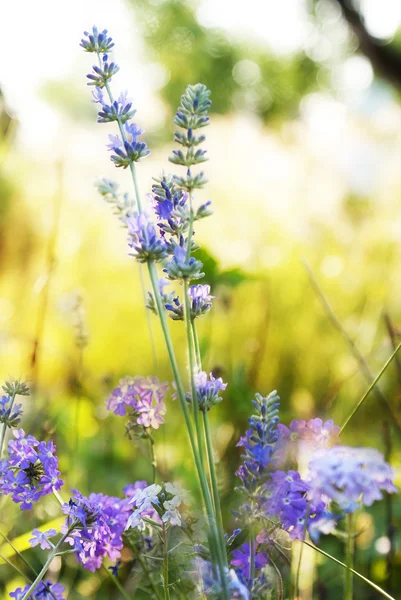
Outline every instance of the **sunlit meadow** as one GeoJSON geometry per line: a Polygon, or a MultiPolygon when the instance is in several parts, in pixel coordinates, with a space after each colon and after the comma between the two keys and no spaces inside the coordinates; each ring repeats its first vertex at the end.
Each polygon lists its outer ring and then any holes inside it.
{"type": "Polygon", "coordinates": [[[388,0],[380,12],[367,0],[350,14],[340,0],[321,0],[313,5],[294,0],[269,8],[252,1],[246,11],[223,2],[142,1],[59,5],[42,1],[43,21],[27,1],[3,9],[8,60],[0,65],[0,320],[2,396],[0,403],[0,594],[5,598],[94,598],[333,599],[398,598],[400,586],[400,462],[401,390],[399,282],[401,112],[396,79],[388,64],[370,55],[369,43],[398,52],[399,7],[388,0]],[[20,35],[35,52],[35,68],[26,69],[27,53],[14,36],[19,11],[25,11],[20,35]],[[352,20],[362,15],[363,33],[352,20]]]}

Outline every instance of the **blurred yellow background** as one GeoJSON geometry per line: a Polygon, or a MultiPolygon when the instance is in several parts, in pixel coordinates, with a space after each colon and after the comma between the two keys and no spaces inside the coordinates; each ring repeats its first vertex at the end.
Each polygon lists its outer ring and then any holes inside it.
{"type": "MultiPolygon", "coordinates": [[[[101,177],[117,179],[123,192],[131,189],[127,173],[114,170],[105,146],[113,125],[98,125],[85,78],[93,63],[78,45],[84,29],[107,27],[116,44],[113,57],[122,69],[113,81],[115,90],[128,90],[152,153],[138,168],[142,196],[150,191],[153,177],[166,170],[173,143],[172,118],[186,84],[200,81],[211,88],[214,112],[206,132],[209,160],[204,169],[210,182],[196,200],[213,200],[214,215],[196,227],[207,275],[216,299],[212,312],[198,324],[206,370],[219,369],[228,386],[224,401],[212,414],[222,492],[229,495],[240,454],[234,446],[245,426],[253,393],[277,389],[282,399],[282,421],[319,416],[342,423],[368,386],[349,347],[330,320],[306,272],[305,259],[341,323],[366,360],[373,374],[377,374],[401,336],[400,270],[401,266],[401,108],[399,91],[401,79],[371,56],[372,48],[385,48],[401,62],[401,4],[396,1],[363,0],[357,4],[367,38],[360,37],[336,0],[231,3],[225,0],[186,2],[167,0],[14,1],[0,5],[3,47],[0,70],[0,378],[29,378],[35,394],[23,400],[26,412],[23,428],[55,438],[67,486],[117,495],[127,482],[151,476],[146,454],[124,435],[124,420],[106,413],[104,401],[121,376],[158,374],[162,380],[172,380],[157,321],[152,319],[159,366],[155,373],[137,266],[129,256],[125,232],[95,191],[94,182],[101,177]],[[88,343],[81,358],[76,342],[76,329],[83,310],[88,343]]],[[[178,407],[169,398],[166,425],[157,437],[160,467],[167,480],[172,471],[191,486],[193,475],[178,407]]],[[[388,420],[372,394],[344,434],[345,443],[384,447],[382,419],[388,420]]],[[[371,544],[360,548],[361,571],[381,584],[385,576],[385,547],[375,542],[386,537],[386,516],[382,506],[368,524],[371,544]]],[[[395,361],[380,383],[399,425],[390,422],[390,458],[400,483],[401,370],[395,361]]],[[[73,559],[66,564],[76,579],[77,597],[97,594],[101,576],[76,571],[73,559]]],[[[30,530],[10,504],[1,512],[2,530],[13,538],[30,530]]],[[[182,367],[185,373],[184,331],[180,323],[170,323],[182,367]]],[[[43,502],[31,521],[55,517],[51,502],[43,502]]],[[[15,588],[15,575],[0,564],[0,580],[9,590],[15,588]]],[[[401,511],[398,499],[394,499],[394,521],[400,523],[401,511]]],[[[397,529],[396,565],[401,564],[400,533],[397,529]]],[[[230,522],[231,494],[225,519],[230,522]]]]}

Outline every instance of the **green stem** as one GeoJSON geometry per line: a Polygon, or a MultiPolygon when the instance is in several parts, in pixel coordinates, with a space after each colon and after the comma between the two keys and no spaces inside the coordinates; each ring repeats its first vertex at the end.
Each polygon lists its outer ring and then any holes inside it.
{"type": "Polygon", "coordinates": [[[212,489],[215,513],[219,534],[219,542],[223,553],[226,554],[226,546],[224,536],[224,531],[220,499],[218,488],[216,472],[213,455],[213,449],[211,437],[210,426],[207,412],[202,412],[204,429],[206,440],[207,456],[209,464],[210,475],[212,484],[212,489]]]}
{"type": "Polygon", "coordinates": [[[380,379],[395,356],[401,347],[401,341],[388,359],[379,373],[373,381],[364,395],[357,404],[349,416],[346,420],[341,428],[339,435],[341,435],[347,425],[351,419],[361,406],[372,390],[380,379]]]}
{"type": "Polygon", "coordinates": [[[107,568],[103,565],[102,566],[103,570],[104,570],[117,588],[120,592],[123,597],[127,600],[131,600],[130,596],[129,595],[124,588],[116,576],[113,576],[107,568]]]}
{"type": "Polygon", "coordinates": [[[194,348],[191,325],[190,300],[188,295],[189,287],[188,280],[184,279],[184,307],[185,323],[189,358],[190,380],[191,393],[193,412],[193,417],[194,421],[200,458],[203,466],[204,448],[204,444],[200,425],[199,408],[196,389],[195,376],[196,367],[195,363],[194,348]]]}
{"type": "MultiPolygon", "coordinates": [[[[0,458],[1,460],[5,437],[7,428],[7,422],[5,421],[3,425],[2,430],[0,444],[0,458]]],[[[11,402],[9,412],[10,410],[10,416],[12,411],[12,410],[15,400],[17,393],[15,391],[11,396],[11,402]]]]}
{"type": "Polygon", "coordinates": [[[157,463],[155,452],[155,443],[153,438],[150,434],[149,436],[150,446],[151,455],[152,473],[152,483],[156,483],[157,463]]]}
{"type": "Polygon", "coordinates": [[[255,553],[256,555],[255,538],[253,528],[251,525],[249,538],[250,548],[250,586],[252,589],[253,582],[255,578],[255,553]]]}
{"type": "Polygon", "coordinates": [[[166,526],[164,522],[163,525],[162,533],[163,541],[163,564],[164,574],[163,578],[164,600],[170,600],[170,595],[168,587],[169,577],[168,554],[168,536],[166,526]]]}
{"type": "MultiPolygon", "coordinates": [[[[226,546],[224,536],[224,531],[220,499],[218,488],[217,478],[214,460],[213,449],[208,412],[202,412],[203,418],[203,425],[206,442],[206,450],[209,467],[215,513],[219,534],[219,541],[222,553],[226,556],[226,546]]],[[[195,321],[191,319],[192,336],[195,352],[197,370],[200,371],[202,370],[199,340],[196,328],[195,321]]]]}
{"type": "Polygon", "coordinates": [[[136,554],[136,557],[139,562],[146,577],[156,597],[156,600],[160,600],[160,597],[159,592],[154,582],[150,572],[147,566],[146,561],[142,558],[140,554],[136,554]]]}
{"type": "Polygon", "coordinates": [[[346,566],[347,566],[345,582],[345,600],[353,600],[353,575],[354,545],[354,526],[355,518],[354,514],[351,513],[347,515],[347,531],[346,556],[346,566]]]}
{"type": "Polygon", "coordinates": [[[69,528],[67,532],[61,537],[54,549],[50,552],[47,560],[41,571],[39,573],[35,580],[24,595],[22,600],[27,600],[37,587],[44,577],[53,559],[57,553],[58,548],[59,548],[71,532],[71,528],[69,528]]]}
{"type": "MultiPolygon", "coordinates": [[[[371,587],[377,591],[382,595],[389,600],[397,600],[373,582],[365,577],[361,574],[352,568],[349,569],[355,575],[361,579],[371,587]]],[[[342,562],[331,555],[327,553],[311,543],[304,541],[303,543],[310,547],[324,556],[346,569],[347,565],[342,562]]]]}
{"type": "Polygon", "coordinates": [[[224,595],[223,596],[225,600],[229,600],[229,594],[225,571],[226,561],[226,557],[221,551],[216,521],[214,517],[211,497],[205,473],[195,439],[194,435],[187,402],[178,367],[169,331],[164,308],[160,296],[157,280],[157,274],[154,262],[148,262],[148,268],[161,325],[171,366],[177,389],[177,393],[183,414],[187,430],[189,437],[200,486],[208,518],[212,536],[215,541],[217,564],[218,562],[220,577],[222,582],[224,595]]]}

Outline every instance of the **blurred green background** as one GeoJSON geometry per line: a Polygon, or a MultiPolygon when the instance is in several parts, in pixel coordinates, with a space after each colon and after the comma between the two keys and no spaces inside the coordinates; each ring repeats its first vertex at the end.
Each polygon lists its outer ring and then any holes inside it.
{"type": "MultiPolygon", "coordinates": [[[[354,355],[324,308],[305,268],[305,259],[343,327],[376,375],[401,337],[400,271],[401,265],[401,7],[397,1],[283,0],[279,3],[250,0],[245,5],[224,0],[189,2],[165,0],[40,2],[33,4],[23,1],[1,6],[5,48],[0,69],[0,378],[28,377],[34,393],[25,402],[24,430],[55,439],[67,488],[118,495],[127,482],[152,477],[146,450],[126,437],[124,419],[106,414],[104,400],[123,375],[155,374],[137,267],[128,255],[125,232],[96,194],[93,182],[102,175],[118,179],[123,191],[130,189],[128,174],[114,171],[104,148],[113,126],[96,124],[96,111],[84,82],[92,60],[78,46],[83,29],[108,27],[116,43],[115,58],[122,68],[114,83],[115,90],[128,88],[153,154],[138,167],[142,195],[150,191],[152,177],[167,169],[173,134],[172,117],[187,83],[203,82],[212,90],[213,114],[207,133],[210,162],[204,166],[210,183],[197,199],[213,201],[215,215],[197,227],[197,238],[215,301],[212,313],[198,323],[205,369],[218,371],[229,384],[222,404],[211,414],[227,528],[232,527],[233,489],[240,454],[235,445],[246,425],[253,393],[277,389],[282,399],[282,421],[318,416],[342,423],[368,386],[354,355]],[[83,351],[77,346],[77,335],[84,330],[89,342],[83,351]]],[[[397,497],[360,515],[361,534],[357,540],[356,569],[396,595],[401,586],[401,506],[397,497]]],[[[344,433],[344,443],[376,446],[390,458],[401,484],[401,363],[393,362],[380,385],[393,411],[390,418],[373,393],[344,433]]],[[[182,480],[188,488],[196,485],[179,407],[169,399],[166,425],[156,435],[161,478],[182,480]]],[[[83,572],[71,557],[52,567],[52,574],[70,587],[70,597],[115,597],[103,574],[83,572]]],[[[0,531],[13,539],[58,516],[57,503],[49,497],[31,512],[22,514],[5,499],[1,501],[0,531]]],[[[342,585],[337,566],[317,560],[314,592],[306,585],[301,598],[340,598],[342,585]]],[[[152,319],[160,379],[172,379],[157,322],[152,319]]],[[[0,592],[5,595],[23,581],[5,563],[0,564],[0,592]]],[[[184,375],[185,345],[182,323],[170,323],[184,375]]],[[[357,581],[355,598],[379,598],[378,593],[357,581]]],[[[341,542],[330,540],[323,546],[341,559],[341,542]]],[[[44,559],[39,550],[28,553],[36,568],[44,559]]]]}

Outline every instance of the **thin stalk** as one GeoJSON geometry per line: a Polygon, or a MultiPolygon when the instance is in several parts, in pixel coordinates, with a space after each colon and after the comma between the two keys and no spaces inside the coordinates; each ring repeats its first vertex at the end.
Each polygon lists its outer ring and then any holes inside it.
{"type": "Polygon", "coordinates": [[[150,436],[149,434],[150,448],[151,455],[152,473],[152,483],[155,483],[156,481],[157,465],[157,461],[155,451],[155,443],[154,439],[151,434],[150,436]]]}
{"type": "MultiPolygon", "coordinates": [[[[206,450],[209,467],[215,513],[215,515],[219,532],[219,541],[223,554],[226,555],[226,546],[224,536],[224,531],[220,499],[218,488],[217,478],[214,460],[212,439],[211,436],[210,425],[207,411],[203,411],[203,425],[206,442],[206,450]]],[[[196,364],[198,371],[202,370],[199,340],[197,333],[195,322],[192,318],[191,322],[192,334],[192,338],[195,350],[196,364]]]]}
{"type": "MultiPolygon", "coordinates": [[[[380,593],[381,595],[389,600],[397,600],[373,582],[352,568],[349,570],[355,575],[361,579],[371,587],[380,593]]],[[[303,543],[312,548],[319,553],[333,561],[341,566],[345,569],[347,569],[347,565],[342,562],[311,543],[304,541],[303,543]]]]}
{"type": "Polygon", "coordinates": [[[255,557],[256,553],[255,538],[253,527],[251,525],[249,538],[250,548],[250,581],[251,587],[252,587],[254,579],[255,579],[255,557]]]}
{"type": "Polygon", "coordinates": [[[170,595],[168,586],[169,584],[169,577],[168,554],[168,536],[166,526],[163,522],[162,534],[163,544],[163,578],[164,600],[170,600],[170,595]]]}
{"type": "MultiPolygon", "coordinates": [[[[299,593],[299,584],[300,578],[301,568],[303,553],[303,548],[304,548],[303,544],[301,544],[298,561],[296,575],[295,587],[294,592],[295,597],[298,597],[299,593]]],[[[310,501],[307,508],[306,517],[303,530],[303,539],[305,539],[307,533],[307,529],[310,513],[310,501]]]]}
{"type": "MultiPolygon", "coordinates": [[[[7,423],[5,422],[4,421],[1,434],[0,445],[0,458],[1,460],[5,437],[7,428],[7,423]]],[[[14,393],[11,395],[10,414],[11,415],[12,410],[15,400],[16,396],[16,392],[12,392],[14,393]]]]}
{"type": "Polygon", "coordinates": [[[200,350],[199,339],[197,333],[195,322],[196,321],[192,320],[192,329],[195,352],[196,357],[197,367],[199,371],[202,370],[201,361],[201,355],[200,350]]]}
{"type": "Polygon", "coordinates": [[[366,392],[354,408],[351,413],[346,420],[341,428],[339,435],[343,434],[343,431],[351,419],[359,409],[369,395],[372,390],[380,379],[397,353],[401,347],[401,341],[395,349],[384,365],[379,373],[373,381],[366,392]]]}
{"type": "Polygon", "coordinates": [[[353,600],[353,573],[352,573],[354,557],[354,526],[355,518],[354,514],[350,513],[347,517],[347,530],[346,555],[346,564],[347,566],[345,582],[345,600],[353,600]]]}
{"type": "Polygon", "coordinates": [[[139,562],[152,590],[155,594],[156,598],[156,600],[160,600],[159,590],[157,588],[154,582],[150,572],[145,561],[141,556],[140,554],[136,554],[136,557],[139,562]]]}
{"type": "Polygon", "coordinates": [[[78,349],[79,352],[78,357],[77,380],[77,394],[75,406],[74,427],[74,445],[72,453],[72,470],[75,471],[75,461],[78,455],[79,451],[80,436],[79,425],[80,414],[82,394],[83,361],[84,350],[82,347],[78,349]]]}
{"type": "Polygon", "coordinates": [[[208,458],[211,481],[216,520],[219,532],[219,540],[223,554],[226,554],[226,546],[224,538],[224,532],[220,499],[218,488],[215,466],[213,456],[213,451],[210,428],[208,416],[208,412],[202,412],[204,429],[206,440],[207,458],[208,458]]]}
{"type": "Polygon", "coordinates": [[[53,559],[57,553],[58,549],[62,544],[71,532],[71,528],[69,528],[67,532],[61,537],[57,544],[49,555],[47,560],[41,571],[39,573],[35,580],[24,595],[22,600],[27,600],[37,587],[44,577],[53,559]]]}
{"type": "Polygon", "coordinates": [[[333,325],[341,335],[347,344],[351,352],[355,358],[362,374],[368,383],[372,384],[371,389],[374,388],[374,392],[378,400],[382,406],[391,416],[395,426],[401,431],[401,426],[386,397],[383,393],[380,387],[376,385],[379,379],[374,380],[374,377],[364,357],[355,343],[341,323],[322,290],[307,260],[303,258],[303,262],[311,284],[329,318],[333,325]]]}
{"type": "Polygon", "coordinates": [[[200,457],[194,435],[187,402],[178,367],[169,331],[165,313],[161,300],[157,282],[157,274],[154,262],[148,262],[148,268],[161,325],[171,366],[176,384],[177,388],[177,392],[189,437],[203,499],[211,530],[211,534],[215,541],[217,562],[219,567],[219,572],[223,587],[223,596],[225,600],[229,600],[229,594],[227,582],[225,574],[226,557],[221,551],[216,521],[213,512],[213,507],[205,473],[200,457]]]}
{"type": "Polygon", "coordinates": [[[204,444],[202,436],[199,413],[199,408],[196,389],[195,376],[196,367],[195,362],[194,348],[192,334],[190,308],[190,300],[188,294],[189,289],[188,280],[184,279],[184,308],[185,326],[186,330],[189,359],[190,381],[193,415],[200,459],[203,465],[204,449],[204,444]]]}
{"type": "Polygon", "coordinates": [[[102,566],[103,570],[104,570],[117,588],[120,592],[123,597],[127,600],[131,600],[130,596],[126,591],[121,583],[118,579],[117,576],[113,576],[107,568],[103,565],[102,566]]]}
{"type": "Polygon", "coordinates": [[[35,392],[38,380],[38,374],[39,356],[42,344],[44,334],[52,281],[56,266],[56,254],[60,225],[60,220],[63,197],[63,162],[58,163],[58,188],[54,197],[54,216],[50,235],[47,242],[46,255],[46,279],[41,293],[35,327],[35,333],[31,355],[29,368],[31,384],[31,387],[35,392]]]}

